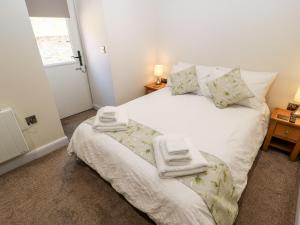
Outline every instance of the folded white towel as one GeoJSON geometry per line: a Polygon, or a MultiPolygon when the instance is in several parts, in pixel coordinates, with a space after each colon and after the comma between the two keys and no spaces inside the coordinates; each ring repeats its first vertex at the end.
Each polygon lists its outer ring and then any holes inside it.
{"type": "Polygon", "coordinates": [[[165,162],[163,158],[159,144],[161,140],[162,136],[158,136],[153,140],[153,144],[156,163],[159,175],[162,178],[169,178],[194,174],[202,172],[206,170],[208,164],[206,160],[198,150],[198,149],[194,147],[192,143],[189,141],[187,141],[188,148],[190,149],[192,159],[190,163],[188,165],[182,166],[168,166],[165,162]]]}
{"type": "Polygon", "coordinates": [[[124,131],[128,129],[128,127],[126,126],[116,126],[114,127],[98,127],[96,128],[94,127],[95,130],[101,132],[111,132],[124,131]]]}
{"type": "Polygon", "coordinates": [[[115,107],[108,106],[101,108],[99,113],[99,117],[102,122],[113,122],[117,121],[118,115],[118,109],[115,107]]]}
{"type": "Polygon", "coordinates": [[[182,137],[183,136],[171,135],[165,135],[165,138],[166,146],[168,154],[172,155],[181,154],[187,154],[189,151],[186,141],[186,138],[182,137]]]}
{"type": "Polygon", "coordinates": [[[93,127],[94,129],[102,132],[109,131],[118,131],[125,130],[127,129],[129,120],[127,112],[123,109],[118,111],[118,115],[116,119],[116,121],[107,122],[103,122],[100,118],[100,116],[102,113],[101,109],[99,110],[98,110],[94,123],[93,127]]]}
{"type": "Polygon", "coordinates": [[[178,155],[180,154],[173,155],[169,155],[167,149],[166,145],[166,141],[164,137],[160,140],[159,144],[160,150],[161,148],[162,155],[166,163],[167,164],[171,166],[187,165],[192,160],[190,152],[186,153],[188,154],[178,155]]]}
{"type": "Polygon", "coordinates": [[[100,116],[100,120],[103,122],[109,123],[114,122],[118,121],[117,120],[117,118],[108,118],[100,116]]]}
{"type": "Polygon", "coordinates": [[[100,109],[102,113],[102,115],[108,117],[108,118],[115,117],[117,112],[118,112],[118,108],[113,106],[107,106],[103,107],[100,109]]]}

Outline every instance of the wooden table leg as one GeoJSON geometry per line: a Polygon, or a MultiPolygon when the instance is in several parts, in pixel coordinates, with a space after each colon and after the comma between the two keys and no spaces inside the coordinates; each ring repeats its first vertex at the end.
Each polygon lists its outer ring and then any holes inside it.
{"type": "Polygon", "coordinates": [[[298,142],[291,153],[289,159],[292,161],[296,161],[298,157],[300,150],[300,141],[298,141],[298,142]]]}
{"type": "Polygon", "coordinates": [[[268,151],[269,147],[273,134],[274,131],[276,126],[276,121],[271,120],[270,124],[266,137],[264,141],[263,148],[261,148],[265,151],[268,151]]]}

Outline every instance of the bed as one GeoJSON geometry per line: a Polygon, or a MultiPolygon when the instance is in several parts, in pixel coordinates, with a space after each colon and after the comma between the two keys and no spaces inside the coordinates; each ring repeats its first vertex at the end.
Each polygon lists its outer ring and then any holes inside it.
{"type": "MultiPolygon", "coordinates": [[[[158,91],[139,98],[120,106],[128,111],[130,119],[154,129],[161,133],[178,133],[190,137],[195,145],[202,151],[213,155],[224,161],[230,169],[238,197],[240,197],[247,183],[247,175],[250,170],[266,134],[269,115],[269,108],[265,103],[256,109],[248,108],[236,105],[223,109],[218,109],[209,98],[192,94],[186,95],[172,96],[170,88],[166,87],[158,91]]],[[[115,190],[121,194],[134,206],[145,213],[158,224],[184,224],[215,225],[214,220],[203,199],[191,189],[175,179],[160,179],[155,167],[106,134],[95,132],[89,123],[84,122],[75,131],[68,148],[69,153],[74,153],[112,185],[115,190]]]]}

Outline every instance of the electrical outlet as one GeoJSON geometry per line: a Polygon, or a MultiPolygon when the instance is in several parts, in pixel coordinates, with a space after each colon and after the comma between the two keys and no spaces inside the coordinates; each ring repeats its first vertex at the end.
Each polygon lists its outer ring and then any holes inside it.
{"type": "Polygon", "coordinates": [[[32,125],[37,123],[37,119],[35,115],[31,115],[33,116],[26,117],[25,119],[27,123],[28,126],[32,125]]]}

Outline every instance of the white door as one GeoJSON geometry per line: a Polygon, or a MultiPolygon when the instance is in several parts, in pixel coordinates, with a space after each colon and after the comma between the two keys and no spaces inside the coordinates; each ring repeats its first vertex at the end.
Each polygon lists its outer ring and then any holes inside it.
{"type": "Polygon", "coordinates": [[[55,98],[60,117],[63,118],[79,113],[92,108],[91,94],[81,45],[74,8],[73,2],[72,0],[68,0],[68,5],[70,18],[35,17],[31,17],[31,21],[36,38],[40,53],[49,82],[55,98]]]}

